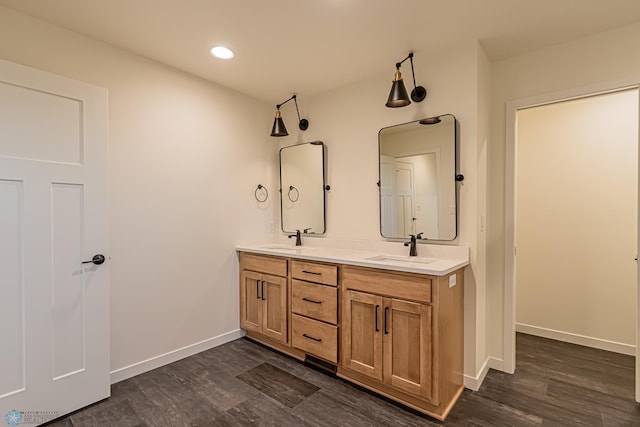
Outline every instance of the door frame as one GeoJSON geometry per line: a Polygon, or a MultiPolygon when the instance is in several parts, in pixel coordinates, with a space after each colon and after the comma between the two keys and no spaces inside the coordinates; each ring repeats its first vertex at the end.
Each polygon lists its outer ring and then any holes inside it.
{"type": "MultiPolygon", "coordinates": [[[[636,78],[602,83],[510,101],[506,106],[506,141],[505,164],[505,203],[504,222],[505,252],[503,326],[503,371],[510,373],[515,373],[516,318],[515,314],[516,300],[516,243],[515,226],[517,219],[515,213],[517,195],[515,191],[517,143],[517,110],[575,99],[628,89],[640,89],[640,79],[636,78]]],[[[640,403],[640,315],[636,315],[636,341],[635,400],[640,403]]],[[[636,312],[640,307],[640,267],[637,267],[637,291],[636,312]]],[[[639,174],[638,199],[639,203],[638,218],[638,245],[640,249],[640,172],[639,174]]],[[[638,162],[640,166],[640,149],[638,162]]]]}

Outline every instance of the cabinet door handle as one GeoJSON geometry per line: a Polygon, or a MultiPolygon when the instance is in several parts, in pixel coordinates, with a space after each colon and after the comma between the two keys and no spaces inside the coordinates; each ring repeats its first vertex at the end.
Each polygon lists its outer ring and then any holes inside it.
{"type": "Polygon", "coordinates": [[[384,334],[388,334],[387,322],[388,318],[388,311],[389,307],[385,307],[384,310],[384,334]]]}
{"type": "Polygon", "coordinates": [[[313,340],[317,342],[321,342],[322,340],[318,338],[315,338],[306,334],[303,334],[303,337],[313,340]]]}
{"type": "Polygon", "coordinates": [[[315,304],[319,304],[323,303],[321,301],[317,301],[309,299],[305,297],[301,299],[304,301],[305,301],[315,304]]]}
{"type": "Polygon", "coordinates": [[[321,275],[321,273],[319,272],[315,272],[304,270],[302,270],[302,273],[310,274],[315,275],[321,275]]]}
{"type": "Polygon", "coordinates": [[[260,292],[260,280],[257,280],[256,283],[256,297],[257,299],[261,299],[260,292]]]}
{"type": "Polygon", "coordinates": [[[262,298],[260,299],[265,300],[264,290],[264,286],[265,282],[264,280],[262,281],[261,282],[261,288],[262,298]]]}
{"type": "Polygon", "coordinates": [[[375,309],[375,332],[379,332],[379,330],[380,330],[378,325],[379,323],[379,310],[380,306],[376,304],[375,309]]]}

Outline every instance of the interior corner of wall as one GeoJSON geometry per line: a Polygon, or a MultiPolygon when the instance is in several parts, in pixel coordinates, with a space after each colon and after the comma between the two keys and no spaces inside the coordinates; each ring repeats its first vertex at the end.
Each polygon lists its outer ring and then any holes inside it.
{"type": "Polygon", "coordinates": [[[467,388],[473,391],[478,391],[482,385],[490,369],[492,369],[504,372],[503,361],[500,359],[488,356],[482,365],[478,370],[475,375],[471,375],[465,374],[463,380],[465,388],[467,388]]]}

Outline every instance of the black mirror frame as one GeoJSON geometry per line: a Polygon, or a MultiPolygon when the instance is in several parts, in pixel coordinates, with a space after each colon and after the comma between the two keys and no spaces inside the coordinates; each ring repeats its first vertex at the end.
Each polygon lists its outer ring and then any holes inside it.
{"type": "Polygon", "coordinates": [[[315,145],[322,145],[322,176],[323,198],[323,228],[321,232],[305,233],[306,235],[315,237],[322,236],[326,233],[327,225],[326,223],[327,201],[326,193],[330,190],[330,186],[326,184],[327,166],[327,154],[326,156],[327,146],[321,141],[306,142],[308,143],[297,144],[281,148],[279,151],[279,161],[280,201],[280,222],[281,226],[280,228],[283,233],[294,233],[297,231],[295,230],[288,231],[284,229],[283,189],[282,174],[282,151],[285,149],[306,144],[315,145]]]}
{"type": "MultiPolygon", "coordinates": [[[[454,154],[455,164],[454,168],[455,172],[452,178],[456,184],[455,189],[456,210],[455,215],[455,229],[454,236],[450,239],[424,239],[419,241],[420,243],[439,242],[450,242],[455,241],[458,237],[459,228],[460,202],[460,196],[459,185],[463,182],[464,178],[460,171],[460,143],[459,139],[460,131],[460,125],[455,115],[448,113],[437,116],[437,117],[450,116],[454,119],[454,154]]],[[[382,204],[381,181],[380,154],[381,156],[380,137],[383,130],[412,123],[418,122],[425,119],[420,119],[381,128],[378,133],[378,180],[377,185],[378,189],[379,233],[384,239],[392,241],[403,241],[407,238],[391,237],[385,237],[382,233],[382,204]]]]}

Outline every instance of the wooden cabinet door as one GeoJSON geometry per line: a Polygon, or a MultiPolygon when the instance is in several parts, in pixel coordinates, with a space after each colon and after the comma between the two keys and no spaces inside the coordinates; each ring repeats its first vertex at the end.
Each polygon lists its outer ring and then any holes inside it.
{"type": "Polygon", "coordinates": [[[257,332],[261,332],[262,328],[262,297],[261,293],[262,279],[262,275],[251,271],[243,270],[241,274],[241,291],[240,300],[241,304],[240,311],[240,326],[244,329],[257,332]]]}
{"type": "Polygon", "coordinates": [[[279,341],[286,343],[288,338],[287,329],[287,279],[283,277],[262,275],[263,285],[262,331],[264,335],[279,341]]]}
{"type": "Polygon", "coordinates": [[[432,400],[432,379],[432,325],[431,321],[432,311],[431,306],[397,299],[385,298],[384,303],[383,322],[384,382],[400,390],[432,400]]]}
{"type": "Polygon", "coordinates": [[[383,300],[380,296],[349,290],[344,293],[343,307],[344,319],[341,333],[343,354],[342,361],[343,367],[382,381],[382,320],[381,313],[383,300]]]}

